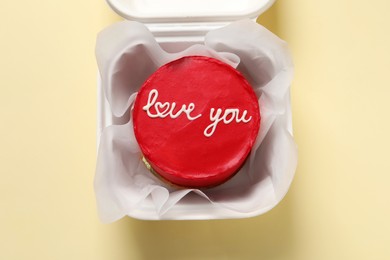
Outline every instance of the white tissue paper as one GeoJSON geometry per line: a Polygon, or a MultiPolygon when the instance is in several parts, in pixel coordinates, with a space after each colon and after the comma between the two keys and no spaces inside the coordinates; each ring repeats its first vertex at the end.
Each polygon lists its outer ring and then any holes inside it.
{"type": "Polygon", "coordinates": [[[127,21],[117,23],[102,31],[97,38],[96,55],[105,97],[108,102],[113,123],[104,128],[100,138],[96,172],[94,184],[99,214],[102,222],[111,222],[119,219],[126,215],[141,219],[208,219],[249,217],[261,214],[269,210],[279,203],[286,193],[292,181],[297,163],[297,151],[292,134],[290,99],[290,86],[293,74],[293,66],[285,43],[262,26],[249,20],[242,20],[210,32],[205,37],[204,45],[194,45],[183,51],[175,53],[169,53],[163,50],[145,26],[139,23],[127,21]],[[261,125],[259,133],[249,158],[239,172],[231,179],[225,183],[213,188],[201,190],[174,187],[162,181],[148,171],[141,159],[142,155],[134,135],[131,114],[132,105],[136,97],[137,92],[148,77],[161,66],[173,60],[190,55],[201,55],[216,58],[238,69],[246,78],[252,86],[259,100],[261,115],[261,125]]]}

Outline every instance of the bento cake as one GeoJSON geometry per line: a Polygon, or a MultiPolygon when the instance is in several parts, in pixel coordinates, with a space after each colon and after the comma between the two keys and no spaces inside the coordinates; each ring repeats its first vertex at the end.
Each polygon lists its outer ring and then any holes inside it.
{"type": "Polygon", "coordinates": [[[202,56],[187,56],[168,63],[161,67],[145,81],[138,93],[134,105],[132,115],[135,136],[141,150],[144,162],[152,171],[163,179],[178,186],[196,188],[206,188],[216,186],[230,179],[242,166],[249,154],[259,131],[260,125],[260,112],[258,100],[252,88],[240,72],[229,65],[213,58],[202,56]]]}

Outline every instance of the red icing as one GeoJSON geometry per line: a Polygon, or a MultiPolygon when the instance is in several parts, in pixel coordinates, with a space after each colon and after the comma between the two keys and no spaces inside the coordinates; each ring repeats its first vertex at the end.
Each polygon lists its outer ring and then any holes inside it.
{"type": "Polygon", "coordinates": [[[250,85],[240,73],[231,66],[212,58],[200,56],[189,56],[171,62],[159,68],[144,84],[138,94],[134,105],[133,118],[135,135],[145,159],[150,163],[154,171],[170,182],[181,186],[198,188],[218,185],[233,176],[240,168],[249,154],[259,130],[260,124],[260,113],[257,98],[250,85]],[[226,109],[233,109],[225,119],[228,123],[236,112],[241,119],[244,110],[248,110],[245,119],[252,118],[246,123],[234,120],[226,125],[223,121],[218,123],[213,134],[207,138],[204,132],[207,127],[214,122],[210,120],[210,112],[212,108],[217,109],[222,109],[221,116],[225,113],[226,109]],[[172,118],[171,115],[176,115],[184,104],[184,109],[177,118],[172,118]],[[150,93],[156,89],[159,95],[152,103],[154,95],[150,93]],[[156,106],[162,117],[151,118],[157,114],[156,106]],[[168,113],[172,107],[173,102],[177,103],[171,114],[168,113]],[[163,103],[156,105],[157,101],[163,103]],[[192,110],[189,108],[193,102],[192,110]]]}

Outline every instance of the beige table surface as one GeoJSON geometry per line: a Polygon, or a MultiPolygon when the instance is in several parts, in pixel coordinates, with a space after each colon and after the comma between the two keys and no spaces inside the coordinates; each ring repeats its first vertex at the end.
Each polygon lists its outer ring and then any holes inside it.
{"type": "Polygon", "coordinates": [[[150,222],[126,218],[109,225],[101,224],[97,217],[92,183],[95,169],[96,91],[96,67],[94,48],[96,34],[106,26],[121,19],[113,13],[103,1],[48,1],[22,1],[0,0],[0,255],[0,259],[67,259],[115,260],[128,259],[287,259],[291,260],[374,259],[390,259],[390,36],[390,2],[385,0],[369,1],[358,0],[332,1],[280,0],[258,20],[289,43],[295,63],[295,77],[292,88],[293,119],[296,139],[299,149],[299,164],[293,184],[286,198],[274,209],[265,215],[249,219],[216,221],[150,222]]]}

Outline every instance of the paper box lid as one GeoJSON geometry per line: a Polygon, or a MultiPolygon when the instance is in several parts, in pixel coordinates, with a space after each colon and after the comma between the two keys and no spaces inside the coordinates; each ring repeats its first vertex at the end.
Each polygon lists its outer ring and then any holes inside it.
{"type": "Polygon", "coordinates": [[[241,19],[248,18],[252,19],[257,17],[271,6],[275,0],[164,0],[106,0],[113,10],[126,19],[147,23],[179,23],[202,22],[211,23],[220,22],[229,22],[241,19]]]}

